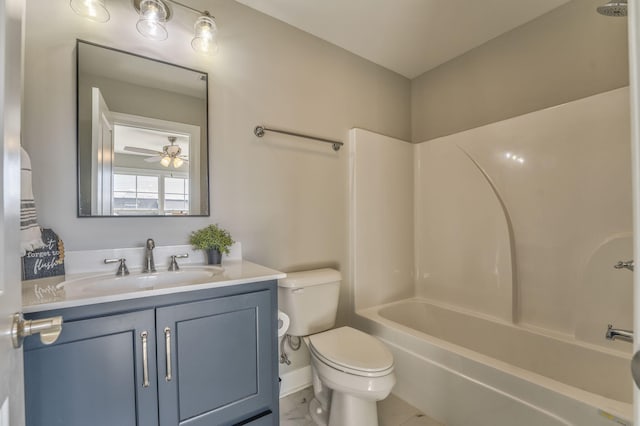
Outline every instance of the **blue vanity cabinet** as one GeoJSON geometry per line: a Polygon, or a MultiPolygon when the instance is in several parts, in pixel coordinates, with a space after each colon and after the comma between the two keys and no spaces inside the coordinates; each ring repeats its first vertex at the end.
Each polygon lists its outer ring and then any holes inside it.
{"type": "Polygon", "coordinates": [[[277,296],[276,280],[239,285],[46,311],[25,315],[29,320],[61,314],[64,320],[61,336],[53,345],[42,345],[37,337],[26,338],[24,352],[27,426],[187,426],[278,425],[277,296]],[[146,352],[146,370],[143,360],[146,352]]]}
{"type": "Polygon", "coordinates": [[[115,426],[157,426],[157,398],[155,374],[149,374],[149,385],[145,386],[143,374],[143,349],[147,350],[148,371],[155,371],[155,319],[153,309],[136,312],[68,322],[63,325],[63,333],[54,345],[44,346],[37,337],[25,340],[25,352],[26,424],[30,426],[115,426]],[[142,341],[146,332],[146,346],[142,341]]]}
{"type": "Polygon", "coordinates": [[[158,395],[160,414],[160,426],[187,425],[191,426],[232,425],[262,414],[268,416],[272,403],[272,384],[278,380],[274,376],[270,357],[265,355],[271,352],[272,318],[275,314],[272,309],[269,291],[262,291],[160,308],[156,310],[156,339],[158,343],[158,366],[159,372],[158,395]]]}

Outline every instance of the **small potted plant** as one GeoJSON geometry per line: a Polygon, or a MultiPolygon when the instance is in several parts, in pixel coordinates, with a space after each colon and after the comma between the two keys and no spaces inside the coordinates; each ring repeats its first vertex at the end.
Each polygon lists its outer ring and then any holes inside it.
{"type": "Polygon", "coordinates": [[[221,262],[222,254],[229,254],[229,248],[234,242],[229,232],[215,224],[214,224],[193,232],[190,237],[190,242],[195,249],[201,249],[207,251],[208,263],[214,265],[219,265],[221,262]]]}

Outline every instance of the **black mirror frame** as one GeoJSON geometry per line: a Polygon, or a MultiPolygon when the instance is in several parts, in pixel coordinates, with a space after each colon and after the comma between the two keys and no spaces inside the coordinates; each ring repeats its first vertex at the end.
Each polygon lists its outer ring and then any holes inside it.
{"type": "Polygon", "coordinates": [[[76,82],[75,86],[76,92],[76,114],[75,118],[76,124],[76,192],[77,196],[76,201],[76,212],[78,218],[167,218],[210,217],[211,213],[210,174],[210,144],[209,137],[210,133],[209,124],[209,74],[206,72],[146,56],[99,44],[80,39],[76,39],[75,53],[76,59],[76,74],[75,78],[76,82]],[[79,49],[80,43],[106,49],[128,55],[175,67],[202,74],[206,76],[205,85],[205,112],[206,116],[205,135],[205,151],[207,168],[206,173],[206,189],[207,201],[205,214],[175,215],[108,215],[81,215],[80,159],[80,131],[79,112],[80,108],[79,89],[79,78],[80,60],[79,49]]]}

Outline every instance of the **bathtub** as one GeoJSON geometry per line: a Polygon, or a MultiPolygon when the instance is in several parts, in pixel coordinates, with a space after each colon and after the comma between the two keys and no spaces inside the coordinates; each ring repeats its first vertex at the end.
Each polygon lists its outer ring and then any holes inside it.
{"type": "Polygon", "coordinates": [[[599,426],[633,425],[632,402],[633,386],[630,374],[630,354],[576,341],[563,336],[514,325],[488,317],[445,306],[426,299],[413,298],[356,312],[356,326],[382,339],[394,354],[397,383],[393,393],[448,426],[554,426],[558,425],[599,426]]]}

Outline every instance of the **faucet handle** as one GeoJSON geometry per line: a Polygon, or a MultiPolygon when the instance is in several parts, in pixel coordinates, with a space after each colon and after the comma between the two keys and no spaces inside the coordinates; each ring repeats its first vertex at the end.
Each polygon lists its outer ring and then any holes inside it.
{"type": "Polygon", "coordinates": [[[129,275],[129,271],[126,265],[126,258],[116,258],[112,259],[104,259],[104,264],[118,263],[119,261],[119,265],[116,274],[116,276],[124,276],[129,275]]]}
{"type": "Polygon", "coordinates": [[[168,268],[169,271],[177,271],[179,270],[179,266],[176,260],[176,259],[181,258],[187,258],[189,257],[188,252],[184,254],[174,255],[170,256],[170,264],[168,268]]]}
{"type": "Polygon", "coordinates": [[[616,269],[627,269],[631,271],[634,271],[634,262],[633,260],[629,260],[627,261],[618,261],[613,267],[616,269]]]}

